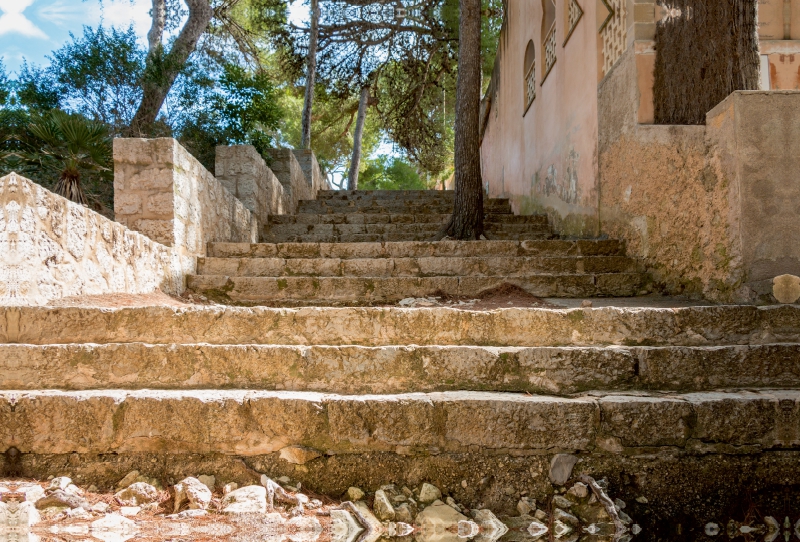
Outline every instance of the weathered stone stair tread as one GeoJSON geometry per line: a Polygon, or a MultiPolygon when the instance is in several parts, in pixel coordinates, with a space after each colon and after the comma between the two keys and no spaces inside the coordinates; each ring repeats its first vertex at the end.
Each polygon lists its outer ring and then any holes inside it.
{"type": "Polygon", "coordinates": [[[409,297],[423,297],[436,294],[455,296],[474,296],[482,292],[507,284],[515,285],[537,297],[577,297],[634,296],[640,291],[644,281],[643,275],[636,273],[605,273],[601,274],[530,274],[520,277],[441,276],[427,277],[244,277],[217,275],[188,275],[187,286],[192,291],[206,294],[220,301],[316,304],[335,302],[359,305],[396,302],[409,297]]]}
{"type": "Polygon", "coordinates": [[[708,452],[751,451],[797,447],[800,392],[794,390],[747,392],[710,392],[678,395],[604,394],[574,398],[486,392],[445,392],[392,395],[328,395],[311,392],[221,390],[139,391],[104,390],[75,392],[41,391],[0,393],[0,441],[25,453],[43,454],[98,453],[200,454],[215,453],[249,456],[271,453],[291,444],[308,446],[332,454],[382,451],[408,453],[452,452],[551,453],[560,450],[616,453],[665,447],[708,452]]]}
{"type": "Polygon", "coordinates": [[[373,347],[347,346],[238,345],[114,343],[110,344],[34,345],[0,345],[0,389],[11,390],[61,389],[72,390],[113,388],[134,389],[220,389],[235,388],[329,392],[346,394],[426,392],[454,390],[510,391],[552,394],[571,394],[593,390],[648,390],[705,391],[723,388],[788,388],[800,386],[800,343],[728,346],[606,347],[543,347],[395,346],[373,347]]]}
{"type": "Polygon", "coordinates": [[[537,257],[481,256],[477,257],[370,258],[359,259],[321,258],[308,259],[294,258],[202,258],[198,260],[197,275],[213,275],[267,277],[309,276],[326,277],[401,277],[460,276],[524,277],[534,273],[582,274],[587,273],[636,273],[636,261],[620,256],[570,257],[537,257]]]}
{"type": "Polygon", "coordinates": [[[615,240],[550,240],[504,241],[494,240],[492,241],[448,241],[430,242],[426,241],[373,243],[265,243],[257,244],[235,243],[210,243],[208,247],[208,257],[299,258],[413,258],[439,256],[444,257],[515,256],[625,256],[624,244],[615,240]]]}
{"type": "MultiPolygon", "coordinates": [[[[270,217],[270,225],[295,224],[431,224],[440,225],[448,221],[452,213],[420,214],[353,213],[333,213],[327,214],[307,213],[292,215],[275,215],[270,217]]],[[[515,224],[548,226],[548,219],[546,215],[488,214],[485,218],[485,224],[492,226],[499,224],[515,224]]]]}
{"type": "MultiPolygon", "coordinates": [[[[348,201],[326,200],[301,200],[298,204],[298,213],[340,213],[347,212],[378,213],[382,212],[397,214],[422,213],[443,214],[453,211],[453,202],[441,200],[434,201],[414,200],[399,201],[383,200],[348,201]]],[[[490,200],[485,203],[484,212],[492,214],[503,214],[512,213],[510,203],[506,200],[494,201],[490,200]]]]}
{"type": "MultiPolygon", "coordinates": [[[[346,243],[401,242],[422,242],[431,240],[439,230],[429,232],[406,233],[401,231],[396,233],[380,234],[376,233],[366,234],[326,235],[309,234],[301,235],[285,235],[268,232],[263,235],[261,241],[271,243],[346,243]]],[[[525,241],[530,240],[546,240],[552,237],[549,231],[536,230],[519,233],[499,231],[490,232],[493,239],[498,240],[525,241]]]]}
{"type": "Polygon", "coordinates": [[[156,344],[191,343],[227,344],[340,345],[380,346],[389,345],[471,345],[494,346],[678,345],[699,346],[800,342],[800,306],[757,307],[732,305],[673,308],[635,308],[559,309],[513,308],[490,311],[466,311],[448,308],[352,307],[322,307],[287,309],[221,306],[193,307],[84,308],[78,307],[0,307],[0,343],[46,344],[143,342],[156,344]]]}
{"type": "MultiPolygon", "coordinates": [[[[376,234],[380,235],[401,234],[421,234],[430,236],[434,235],[441,229],[441,225],[430,223],[415,223],[385,224],[379,223],[357,224],[279,224],[265,227],[265,235],[282,236],[304,236],[308,235],[327,236],[342,236],[358,234],[376,234]]],[[[541,235],[551,233],[548,225],[544,224],[487,224],[487,230],[492,233],[524,234],[529,233],[541,235]]]]}
{"type": "Polygon", "coordinates": [[[317,199],[339,199],[378,198],[394,199],[401,198],[414,198],[418,199],[431,198],[446,198],[453,199],[455,196],[455,192],[451,190],[361,190],[324,190],[317,193],[317,199]]]}

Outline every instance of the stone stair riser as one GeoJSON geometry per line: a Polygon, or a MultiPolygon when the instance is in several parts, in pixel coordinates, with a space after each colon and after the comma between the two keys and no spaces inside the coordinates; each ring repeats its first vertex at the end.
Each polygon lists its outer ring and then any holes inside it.
{"type": "MultiPolygon", "coordinates": [[[[405,203],[399,202],[328,202],[313,200],[309,201],[302,201],[298,204],[297,213],[359,213],[373,214],[377,213],[398,214],[445,214],[453,212],[453,204],[446,202],[409,202],[405,203]]],[[[511,204],[506,203],[487,203],[484,208],[485,213],[496,214],[512,214],[511,204]]]]}
{"type": "Polygon", "coordinates": [[[481,392],[449,392],[422,394],[351,396],[306,392],[105,390],[74,392],[47,391],[0,393],[0,442],[25,454],[149,453],[157,455],[218,453],[251,456],[272,453],[293,444],[335,453],[401,452],[405,454],[429,454],[431,449],[443,452],[460,452],[532,454],[562,450],[615,454],[679,448],[707,452],[751,451],[790,448],[800,445],[800,391],[705,393],[665,396],[608,395],[601,397],[564,398],[481,392]]]}
{"type": "Polygon", "coordinates": [[[622,257],[576,257],[553,258],[525,257],[478,257],[468,258],[425,257],[419,258],[340,259],[330,258],[305,259],[261,258],[199,258],[197,274],[202,275],[213,275],[267,277],[303,276],[362,277],[494,276],[499,277],[521,277],[534,273],[569,274],[600,273],[630,273],[636,271],[636,261],[622,257]]]}
{"type": "Polygon", "coordinates": [[[273,307],[151,307],[110,309],[27,307],[0,307],[0,343],[29,344],[108,343],[146,342],[155,344],[196,343],[222,344],[345,345],[377,346],[418,344],[423,345],[537,346],[670,345],[705,346],[739,344],[800,343],[800,307],[711,306],[670,309],[637,308],[629,309],[615,307],[586,309],[504,309],[487,312],[439,308],[409,309],[386,307],[273,309],[273,307]]]}
{"type": "Polygon", "coordinates": [[[800,386],[800,344],[781,344],[714,347],[554,347],[521,348],[414,346],[365,347],[351,346],[221,345],[198,344],[156,345],[137,343],[98,345],[0,345],[0,390],[62,389],[66,390],[111,389],[245,389],[313,391],[346,394],[399,393],[459,390],[505,391],[552,394],[572,394],[591,390],[615,392],[626,390],[703,391],[727,388],[788,388],[800,386]]]}
{"type": "Polygon", "coordinates": [[[317,199],[325,200],[344,199],[375,198],[396,199],[401,198],[410,199],[441,198],[454,199],[456,193],[451,190],[442,191],[436,190],[357,190],[353,191],[341,190],[325,190],[318,192],[317,199]]]}
{"type": "Polygon", "coordinates": [[[465,276],[459,277],[392,277],[388,278],[320,277],[232,277],[217,275],[191,275],[187,277],[187,287],[194,292],[202,293],[220,301],[247,302],[299,302],[319,305],[324,302],[339,302],[357,305],[388,303],[394,303],[409,297],[425,297],[439,293],[451,296],[475,296],[482,292],[508,284],[515,285],[538,297],[628,297],[637,295],[641,291],[642,277],[638,274],[611,273],[591,275],[533,275],[505,278],[465,276]]]}
{"type": "MultiPolygon", "coordinates": [[[[268,233],[262,236],[261,241],[268,243],[371,243],[402,242],[418,242],[429,241],[435,236],[436,232],[427,232],[425,233],[405,233],[371,234],[327,235],[284,235],[268,233]]],[[[515,233],[495,232],[490,235],[496,240],[512,240],[516,241],[537,240],[546,240],[552,236],[549,232],[528,231],[524,233],[515,233]]]]}
{"type": "Polygon", "coordinates": [[[473,241],[466,243],[452,241],[387,243],[282,243],[274,244],[210,243],[208,247],[208,257],[229,258],[249,257],[254,258],[335,258],[350,259],[373,258],[403,258],[430,257],[533,256],[552,257],[575,256],[625,256],[624,245],[617,241],[590,241],[534,240],[532,241],[473,241]]]}
{"type": "MultiPolygon", "coordinates": [[[[448,221],[451,214],[397,214],[363,213],[315,214],[305,213],[294,215],[275,215],[270,217],[270,225],[297,224],[412,224],[434,224],[441,225],[448,221]]],[[[518,224],[548,226],[547,216],[541,215],[527,215],[493,214],[487,216],[485,220],[486,224],[492,227],[496,224],[518,224]]]]}

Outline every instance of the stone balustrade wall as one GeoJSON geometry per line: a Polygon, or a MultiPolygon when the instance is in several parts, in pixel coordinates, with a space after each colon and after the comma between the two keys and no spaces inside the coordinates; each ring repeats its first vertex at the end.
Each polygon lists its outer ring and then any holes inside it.
{"type": "Polygon", "coordinates": [[[52,300],[66,297],[115,293],[143,294],[159,290],[178,295],[183,290],[184,274],[194,272],[196,258],[181,255],[176,251],[84,207],[55,194],[19,175],[12,173],[0,179],[0,305],[42,305],[52,300]]]}
{"type": "Polygon", "coordinates": [[[284,187],[255,148],[250,145],[216,146],[215,175],[218,181],[250,210],[261,224],[267,224],[269,215],[279,215],[284,214],[284,187]]]}
{"type": "Polygon", "coordinates": [[[115,191],[115,220],[167,246],[174,247],[180,255],[204,256],[207,243],[212,241],[257,242],[258,223],[252,213],[187,151],[172,138],[146,139],[114,139],[115,191]]]}
{"type": "Polygon", "coordinates": [[[316,191],[311,182],[307,178],[295,155],[295,151],[288,149],[269,149],[271,161],[270,168],[283,186],[284,192],[284,210],[286,214],[296,214],[298,200],[305,200],[316,199],[316,191]]]}

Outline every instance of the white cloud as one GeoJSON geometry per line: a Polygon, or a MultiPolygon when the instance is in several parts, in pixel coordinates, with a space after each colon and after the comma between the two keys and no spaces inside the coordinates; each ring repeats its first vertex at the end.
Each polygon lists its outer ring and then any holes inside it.
{"type": "Polygon", "coordinates": [[[0,0],[0,9],[3,13],[0,17],[0,35],[15,33],[34,38],[47,39],[47,35],[23,14],[25,10],[33,4],[35,0],[0,0]]]}
{"type": "MultiPolygon", "coordinates": [[[[74,0],[56,0],[50,4],[42,7],[37,12],[38,16],[54,24],[61,26],[89,25],[94,26],[102,25],[123,28],[133,25],[135,31],[143,43],[151,21],[149,13],[151,6],[150,0],[92,0],[88,1],[74,0]]],[[[15,0],[0,0],[1,1],[17,1],[15,0]]]]}
{"type": "Polygon", "coordinates": [[[151,24],[150,11],[152,4],[150,0],[103,0],[103,3],[97,5],[96,12],[97,22],[102,21],[105,26],[126,27],[132,24],[136,32],[139,36],[144,37],[148,31],[151,24]]]}

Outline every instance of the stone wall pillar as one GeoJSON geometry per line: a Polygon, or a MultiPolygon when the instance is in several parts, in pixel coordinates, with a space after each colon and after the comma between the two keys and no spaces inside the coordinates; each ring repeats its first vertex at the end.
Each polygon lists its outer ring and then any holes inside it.
{"type": "Polygon", "coordinates": [[[175,248],[180,255],[205,256],[207,242],[257,242],[258,223],[252,213],[173,138],[145,139],[118,139],[114,140],[114,161],[115,219],[129,228],[142,233],[158,242],[175,248]]]}
{"type": "Polygon", "coordinates": [[[284,209],[287,214],[295,214],[298,201],[316,199],[316,191],[308,180],[292,149],[269,149],[271,161],[270,168],[283,186],[284,192],[284,209]]]}
{"type": "Polygon", "coordinates": [[[785,274],[800,275],[800,245],[795,240],[796,231],[800,231],[800,215],[796,209],[800,196],[800,118],[797,114],[800,109],[800,91],[736,91],[707,114],[706,140],[712,159],[724,182],[731,187],[729,221],[732,236],[740,244],[741,260],[728,263],[741,266],[744,284],[750,289],[754,297],[764,300],[770,296],[773,277],[785,274]]]}
{"type": "Polygon", "coordinates": [[[267,224],[269,216],[284,214],[284,189],[280,182],[267,165],[262,157],[252,145],[236,145],[234,146],[216,146],[215,172],[216,178],[237,198],[251,211],[262,225],[267,224]]]}
{"type": "Polygon", "coordinates": [[[311,187],[315,195],[320,190],[330,190],[327,179],[322,173],[319,164],[313,151],[305,149],[295,149],[293,152],[306,178],[306,180],[311,187]]]}

